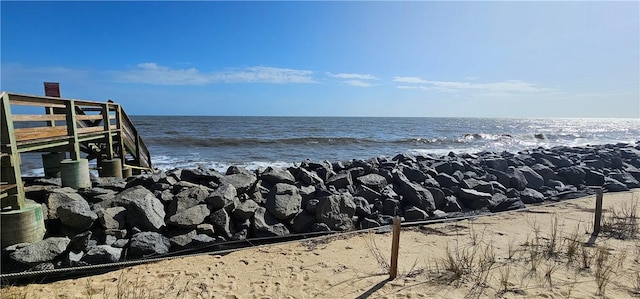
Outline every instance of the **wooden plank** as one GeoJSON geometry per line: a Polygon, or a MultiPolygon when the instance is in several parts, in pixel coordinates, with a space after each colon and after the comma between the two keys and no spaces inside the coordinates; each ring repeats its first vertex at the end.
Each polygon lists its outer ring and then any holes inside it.
{"type": "Polygon", "coordinates": [[[392,247],[391,257],[390,274],[390,280],[396,279],[397,275],[397,270],[398,260],[399,246],[401,226],[400,221],[400,217],[396,215],[393,220],[393,224],[392,247]]]}
{"type": "Polygon", "coordinates": [[[38,127],[34,128],[28,128],[14,129],[16,140],[17,141],[33,140],[34,139],[48,138],[62,136],[67,136],[67,128],[63,127],[38,127]]]}
{"type": "Polygon", "coordinates": [[[87,127],[85,128],[78,128],[77,131],[78,134],[82,134],[100,132],[104,132],[104,128],[102,127],[87,127]]]}
{"type": "Polygon", "coordinates": [[[32,106],[43,107],[60,108],[64,108],[64,105],[53,103],[46,103],[29,101],[13,100],[11,100],[10,103],[13,106],[32,106]]]}
{"type": "Polygon", "coordinates": [[[63,108],[66,101],[59,98],[53,97],[36,96],[19,94],[9,94],[10,102],[12,104],[21,105],[51,107],[58,107],[63,108]]]}
{"type": "Polygon", "coordinates": [[[77,115],[76,118],[78,120],[99,120],[103,119],[103,116],[101,115],[77,115]]]}
{"type": "Polygon", "coordinates": [[[29,121],[64,121],[67,117],[63,114],[34,115],[28,114],[13,114],[12,118],[14,122],[29,121]]]}

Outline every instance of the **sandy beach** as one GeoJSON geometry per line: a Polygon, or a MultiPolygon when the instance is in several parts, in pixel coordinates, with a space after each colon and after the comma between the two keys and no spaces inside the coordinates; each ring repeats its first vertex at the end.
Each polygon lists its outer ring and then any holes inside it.
{"type": "Polygon", "coordinates": [[[552,206],[531,207],[527,212],[511,212],[489,217],[402,229],[400,241],[398,276],[395,280],[389,281],[385,263],[390,259],[391,233],[357,233],[347,236],[331,237],[243,250],[225,255],[206,255],[176,259],[130,267],[100,275],[50,283],[8,287],[2,290],[2,298],[465,298],[487,297],[492,298],[600,298],[602,293],[608,298],[638,297],[640,289],[640,241],[636,238],[622,240],[615,238],[610,230],[630,217],[614,219],[612,215],[638,215],[639,189],[630,192],[604,193],[604,228],[592,246],[583,246],[589,241],[594,219],[595,196],[562,202],[552,206]]]}

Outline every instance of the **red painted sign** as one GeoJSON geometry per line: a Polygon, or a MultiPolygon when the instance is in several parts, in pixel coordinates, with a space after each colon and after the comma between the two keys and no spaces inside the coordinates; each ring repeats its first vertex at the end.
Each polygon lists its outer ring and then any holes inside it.
{"type": "Polygon", "coordinates": [[[55,82],[44,82],[45,96],[54,97],[61,97],[60,92],[59,83],[55,82]]]}

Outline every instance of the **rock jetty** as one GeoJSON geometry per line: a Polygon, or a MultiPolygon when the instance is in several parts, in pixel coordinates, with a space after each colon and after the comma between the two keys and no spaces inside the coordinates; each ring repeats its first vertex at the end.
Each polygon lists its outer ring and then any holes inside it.
{"type": "Polygon", "coordinates": [[[405,222],[451,217],[475,213],[489,213],[523,208],[527,205],[580,197],[594,193],[593,187],[601,187],[607,192],[623,191],[640,187],[640,141],[635,144],[615,144],[574,147],[539,148],[515,153],[482,152],[473,154],[450,154],[442,156],[400,154],[392,158],[377,157],[366,160],[336,161],[305,161],[287,169],[270,168],[254,171],[232,166],[224,173],[205,168],[181,169],[140,175],[123,180],[112,178],[92,178],[93,188],[81,190],[60,187],[60,180],[42,178],[29,181],[26,190],[27,198],[44,206],[47,234],[45,240],[35,243],[16,244],[2,249],[3,273],[19,271],[90,265],[155,256],[232,240],[320,231],[344,231],[389,225],[394,215],[400,215],[405,222]]]}

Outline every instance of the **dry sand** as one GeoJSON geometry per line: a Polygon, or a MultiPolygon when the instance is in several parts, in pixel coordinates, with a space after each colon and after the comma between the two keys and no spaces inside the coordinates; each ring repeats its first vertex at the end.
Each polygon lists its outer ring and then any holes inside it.
{"type": "MultiPolygon", "coordinates": [[[[126,268],[100,275],[45,284],[33,284],[2,289],[2,299],[17,295],[21,298],[461,298],[465,297],[546,298],[599,298],[596,275],[608,279],[604,296],[611,298],[637,297],[640,290],[640,241],[636,239],[623,241],[601,234],[591,247],[578,246],[573,259],[569,248],[575,238],[582,243],[589,241],[594,219],[595,195],[546,207],[533,207],[527,212],[514,212],[462,221],[438,224],[401,230],[398,278],[388,282],[388,274],[375,257],[378,253],[388,260],[391,246],[391,234],[358,233],[350,236],[292,243],[243,250],[222,256],[210,255],[181,258],[126,268]],[[472,259],[459,279],[446,268],[447,248],[457,262],[466,257],[472,259]],[[552,255],[545,253],[554,239],[556,243],[552,255]],[[551,236],[557,223],[556,237],[551,236]],[[536,266],[532,271],[532,260],[536,266]]],[[[639,215],[640,188],[633,191],[604,195],[605,218],[625,207],[639,215]]]]}

